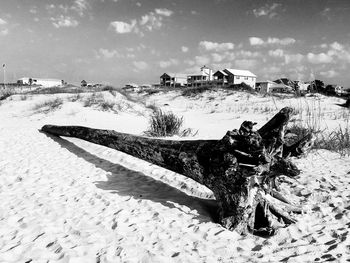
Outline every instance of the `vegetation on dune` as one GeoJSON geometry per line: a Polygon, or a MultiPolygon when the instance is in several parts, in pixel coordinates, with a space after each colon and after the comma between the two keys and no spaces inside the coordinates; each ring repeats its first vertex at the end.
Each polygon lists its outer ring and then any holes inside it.
{"type": "Polygon", "coordinates": [[[13,93],[10,89],[1,89],[0,92],[0,101],[3,100],[4,100],[14,94],[13,93]]]}
{"type": "Polygon", "coordinates": [[[54,111],[58,109],[62,106],[63,102],[64,101],[60,98],[56,98],[52,100],[48,100],[44,102],[38,104],[34,106],[33,110],[37,112],[41,112],[46,113],[54,111]]]}
{"type": "Polygon", "coordinates": [[[183,117],[177,117],[174,113],[170,112],[164,112],[160,109],[156,109],[150,119],[150,125],[149,129],[144,134],[151,137],[168,137],[172,136],[177,135],[181,137],[192,136],[196,135],[198,131],[194,133],[192,129],[188,128],[183,130],[181,129],[183,125],[183,117]]]}

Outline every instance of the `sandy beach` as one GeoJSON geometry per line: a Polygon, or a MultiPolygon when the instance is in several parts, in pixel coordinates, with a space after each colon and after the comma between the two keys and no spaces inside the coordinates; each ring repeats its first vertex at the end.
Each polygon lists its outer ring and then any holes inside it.
{"type": "Polygon", "coordinates": [[[0,262],[83,262],[254,262],[350,262],[350,240],[348,236],[350,224],[350,166],[349,157],[325,150],[314,150],[305,157],[293,160],[302,171],[296,180],[287,180],[282,185],[283,191],[295,197],[292,201],[303,205],[304,213],[296,216],[298,222],[280,230],[276,235],[270,238],[263,238],[251,235],[245,236],[229,231],[215,222],[217,205],[210,190],[188,178],[111,149],[74,138],[60,138],[39,132],[43,124],[80,125],[141,135],[146,131],[151,110],[145,106],[152,104],[184,117],[184,125],[199,132],[193,139],[220,139],[227,131],[238,127],[243,120],[251,120],[263,124],[284,106],[318,108],[324,113],[319,124],[330,131],[340,125],[346,125],[349,110],[337,106],[341,99],[322,96],[314,97],[281,99],[239,92],[218,91],[201,94],[196,97],[183,97],[177,92],[138,95],[138,100],[131,101],[119,93],[102,92],[103,97],[118,104],[117,111],[103,111],[96,106],[84,107],[83,101],[86,94],[74,102],[71,94],[35,95],[13,95],[0,103],[0,172],[0,262]],[[64,102],[54,111],[38,105],[58,97],[64,102]]]}

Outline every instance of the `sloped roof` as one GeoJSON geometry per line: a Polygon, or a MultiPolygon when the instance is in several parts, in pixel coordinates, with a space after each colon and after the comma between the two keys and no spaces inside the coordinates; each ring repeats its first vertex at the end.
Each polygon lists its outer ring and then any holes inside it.
{"type": "Polygon", "coordinates": [[[257,77],[256,75],[251,72],[247,70],[230,69],[229,69],[225,69],[225,71],[227,71],[236,76],[242,76],[253,77],[257,77]]]}
{"type": "Polygon", "coordinates": [[[214,75],[218,74],[216,73],[220,73],[225,76],[229,75],[225,72],[221,70],[219,70],[215,72],[214,75]]]}
{"type": "Polygon", "coordinates": [[[167,76],[172,78],[176,77],[177,78],[183,78],[187,79],[187,74],[179,73],[165,73],[160,76],[163,77],[167,76]]]}

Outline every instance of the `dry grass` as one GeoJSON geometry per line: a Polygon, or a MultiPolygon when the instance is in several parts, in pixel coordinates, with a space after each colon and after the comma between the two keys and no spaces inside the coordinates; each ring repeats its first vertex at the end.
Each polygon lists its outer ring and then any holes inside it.
{"type": "Polygon", "coordinates": [[[157,109],[151,117],[149,130],[145,132],[145,135],[153,137],[168,137],[172,136],[177,135],[181,137],[191,136],[195,136],[198,131],[194,133],[192,129],[188,128],[183,130],[181,129],[183,124],[183,117],[177,117],[174,113],[170,112],[166,113],[159,109],[157,109]]]}
{"type": "Polygon", "coordinates": [[[41,103],[34,106],[33,110],[37,112],[41,112],[46,113],[54,111],[60,108],[61,108],[62,104],[63,104],[63,100],[60,98],[54,98],[56,99],[46,101],[41,103]]]}
{"type": "Polygon", "coordinates": [[[0,88],[0,101],[3,100],[7,99],[9,97],[14,94],[10,89],[6,88],[0,88]]]}

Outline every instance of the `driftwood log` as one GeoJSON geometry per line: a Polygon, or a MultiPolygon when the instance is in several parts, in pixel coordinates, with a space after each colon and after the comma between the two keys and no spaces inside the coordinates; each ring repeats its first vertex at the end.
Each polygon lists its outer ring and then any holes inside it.
{"type": "Polygon", "coordinates": [[[109,130],[94,129],[80,126],[62,126],[46,125],[42,127],[42,131],[53,135],[79,138],[90,142],[109,147],[165,168],[193,179],[212,190],[219,205],[219,216],[221,225],[226,228],[244,234],[248,232],[259,235],[273,235],[276,229],[296,222],[292,213],[301,213],[301,208],[291,204],[288,198],[280,194],[278,181],[281,176],[294,177],[300,173],[296,166],[290,161],[290,156],[299,156],[306,152],[311,147],[313,139],[312,133],[291,145],[286,145],[284,138],[287,124],[292,113],[292,109],[287,107],[276,114],[273,118],[257,131],[253,130],[254,123],[247,121],[243,122],[240,128],[230,131],[220,140],[193,140],[181,141],[156,139],[132,135],[109,130]]]}

